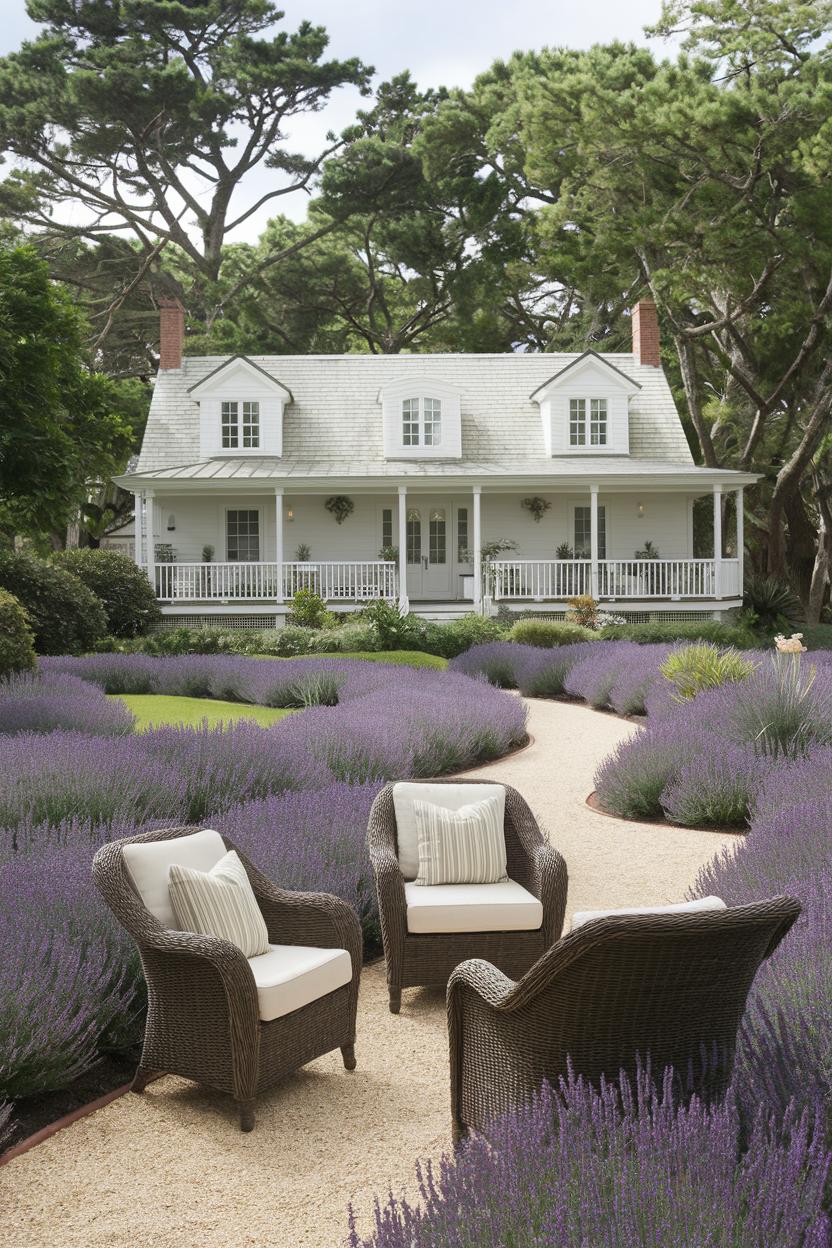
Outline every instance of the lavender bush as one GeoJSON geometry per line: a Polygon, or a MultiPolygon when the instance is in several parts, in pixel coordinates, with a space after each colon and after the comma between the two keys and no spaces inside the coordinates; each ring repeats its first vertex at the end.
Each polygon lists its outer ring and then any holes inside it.
{"type": "Polygon", "coordinates": [[[126,735],[133,731],[134,717],[123,703],[108,699],[95,685],[75,676],[58,672],[39,672],[13,675],[0,682],[0,734],[11,735],[24,732],[48,732],[61,728],[104,736],[126,735]]]}
{"type": "Polygon", "coordinates": [[[437,1170],[429,1163],[417,1169],[420,1207],[391,1195],[385,1204],[376,1204],[373,1233],[362,1239],[351,1213],[350,1248],[562,1248],[689,1248],[694,1244],[713,1248],[826,1248],[831,1228],[821,1203],[831,1158],[812,1116],[792,1111],[777,1125],[759,1112],[751,1125],[747,1151],[740,1152],[740,1121],[730,1097],[720,1108],[706,1108],[695,1100],[685,1109],[674,1104],[668,1078],[660,1090],[642,1075],[633,1091],[628,1083],[593,1091],[580,1081],[564,1082],[556,1094],[546,1087],[532,1106],[497,1123],[488,1138],[470,1140],[456,1158],[444,1157],[437,1170]]]}

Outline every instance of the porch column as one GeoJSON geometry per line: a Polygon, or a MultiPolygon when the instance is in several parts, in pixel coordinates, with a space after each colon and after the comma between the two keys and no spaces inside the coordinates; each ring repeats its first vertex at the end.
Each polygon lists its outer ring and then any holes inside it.
{"type": "Polygon", "coordinates": [[[154,491],[149,490],[145,492],[146,532],[146,561],[147,575],[154,592],[157,593],[156,578],[155,543],[154,530],[154,491]]]}
{"type": "Polygon", "coordinates": [[[736,534],[737,559],[738,563],[738,593],[741,598],[744,588],[744,487],[739,487],[735,492],[736,534]]]}
{"type": "Polygon", "coordinates": [[[599,591],[598,540],[598,499],[599,487],[596,483],[590,485],[590,549],[591,571],[591,587],[590,591],[593,598],[598,598],[599,591]]]}
{"type": "Polygon", "coordinates": [[[399,594],[398,600],[400,611],[406,614],[409,610],[409,601],[407,591],[407,487],[401,484],[398,488],[398,560],[399,594]]]}
{"type": "Polygon", "coordinates": [[[721,567],[723,546],[722,541],[722,489],[721,484],[714,483],[713,488],[713,538],[714,560],[714,597],[718,600],[721,596],[721,567]]]}
{"type": "Polygon", "coordinates": [[[143,514],[143,495],[141,491],[134,492],[134,560],[137,566],[141,566],[143,561],[142,532],[143,514]]]}
{"type": "Polygon", "coordinates": [[[473,488],[473,554],[474,576],[474,609],[477,613],[482,610],[483,591],[482,578],[482,551],[481,528],[481,486],[476,484],[473,488]]]}
{"type": "Polygon", "coordinates": [[[275,530],[276,538],[275,555],[277,579],[276,586],[276,601],[281,604],[284,600],[284,578],[283,573],[284,551],[283,512],[283,487],[275,487],[275,530]]]}

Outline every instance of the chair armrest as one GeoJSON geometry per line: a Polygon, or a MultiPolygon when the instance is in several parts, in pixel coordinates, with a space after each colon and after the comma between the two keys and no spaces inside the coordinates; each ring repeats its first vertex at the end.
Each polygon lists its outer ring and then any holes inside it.
{"type": "Polygon", "coordinates": [[[227,940],[199,933],[163,928],[160,924],[156,930],[146,929],[142,935],[140,950],[146,971],[149,965],[158,971],[169,965],[172,970],[178,959],[196,959],[204,964],[206,971],[213,971],[220,980],[232,1010],[251,1016],[256,1024],[258,1016],[257,992],[252,971],[241,949],[227,940]]]}
{"type": "Polygon", "coordinates": [[[567,901],[568,877],[567,865],[562,855],[548,843],[542,842],[531,847],[529,855],[531,873],[530,890],[543,904],[543,928],[546,945],[550,946],[560,939],[563,929],[567,901]]]}
{"type": "Polygon", "coordinates": [[[510,1008],[512,995],[516,988],[517,984],[491,963],[483,959],[468,959],[458,964],[449,978],[447,989],[447,1001],[449,1013],[460,994],[467,988],[476,993],[485,1004],[496,1010],[504,1010],[510,1008]]]}
{"type": "Polygon", "coordinates": [[[331,894],[300,892],[281,889],[261,877],[251,884],[266,923],[271,944],[308,945],[323,948],[344,948],[351,954],[354,970],[361,966],[362,940],[361,926],[355,911],[342,899],[331,894]]]}

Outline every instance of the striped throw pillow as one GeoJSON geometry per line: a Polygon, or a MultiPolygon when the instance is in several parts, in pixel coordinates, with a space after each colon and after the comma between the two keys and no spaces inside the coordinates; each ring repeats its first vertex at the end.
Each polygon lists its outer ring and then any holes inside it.
{"type": "Polygon", "coordinates": [[[432,885],[458,883],[494,883],[506,880],[507,859],[503,823],[500,817],[500,804],[496,796],[461,807],[454,811],[420,800],[414,801],[418,838],[419,871],[415,881],[415,885],[432,885]]]}
{"type": "Polygon", "coordinates": [[[237,854],[232,849],[208,872],[173,864],[169,868],[169,892],[174,913],[181,929],[225,939],[238,947],[247,958],[267,953],[270,947],[266,924],[252,889],[245,869],[237,854]]]}

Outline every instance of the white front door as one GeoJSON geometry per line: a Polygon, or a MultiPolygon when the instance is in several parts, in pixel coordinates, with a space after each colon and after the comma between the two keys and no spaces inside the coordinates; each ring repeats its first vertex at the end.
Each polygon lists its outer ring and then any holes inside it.
{"type": "Polygon", "coordinates": [[[452,510],[450,499],[434,500],[419,498],[407,503],[406,524],[407,593],[411,600],[435,600],[446,599],[450,596],[452,561],[451,530],[452,510]]]}

